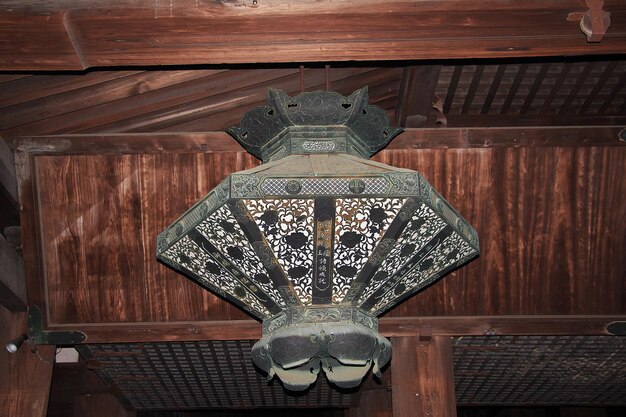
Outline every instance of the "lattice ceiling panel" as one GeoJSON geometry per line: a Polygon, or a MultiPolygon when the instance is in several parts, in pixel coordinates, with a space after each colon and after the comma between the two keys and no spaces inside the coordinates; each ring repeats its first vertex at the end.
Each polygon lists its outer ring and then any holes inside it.
{"type": "Polygon", "coordinates": [[[499,114],[504,115],[548,114],[609,115],[623,115],[626,104],[626,61],[592,61],[588,62],[524,62],[504,64],[472,65],[443,65],[435,93],[444,101],[444,113],[452,115],[466,114],[471,115],[499,114]]]}
{"type": "Polygon", "coordinates": [[[591,405],[599,406],[626,405],[626,338],[614,337],[585,337],[579,336],[557,337],[536,336],[504,337],[483,336],[457,338],[453,340],[454,362],[457,402],[461,405],[591,405]]]}
{"type": "Polygon", "coordinates": [[[255,369],[250,354],[253,341],[214,341],[210,342],[195,342],[86,345],[79,347],[83,356],[94,360],[101,366],[96,371],[106,384],[113,387],[122,401],[136,409],[169,409],[173,410],[188,409],[229,408],[332,407],[341,408],[350,407],[351,394],[340,392],[330,386],[325,378],[319,378],[316,384],[304,394],[288,394],[277,380],[268,384],[265,377],[255,369]]]}
{"type": "MultiPolygon", "coordinates": [[[[93,359],[99,367],[96,372],[118,395],[122,401],[137,409],[268,408],[322,407],[345,408],[350,406],[352,394],[341,392],[329,385],[325,378],[319,378],[311,390],[303,394],[288,394],[277,381],[268,384],[265,379],[253,366],[250,354],[253,341],[215,341],[211,342],[196,342],[84,345],[79,347],[84,357],[93,359]]],[[[453,338],[454,368],[457,400],[458,406],[491,405],[515,406],[546,405],[626,406],[626,339],[618,337],[479,336],[453,338]]]]}

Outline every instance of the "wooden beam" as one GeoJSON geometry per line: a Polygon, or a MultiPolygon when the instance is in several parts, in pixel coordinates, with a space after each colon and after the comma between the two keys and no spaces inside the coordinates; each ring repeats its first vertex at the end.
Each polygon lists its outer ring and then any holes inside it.
{"type": "MultiPolygon", "coordinates": [[[[597,126],[626,125],[626,116],[618,114],[611,115],[559,114],[542,113],[536,114],[454,114],[446,113],[447,128],[466,127],[481,127],[504,128],[508,127],[547,126],[571,127],[578,126],[597,126]]],[[[430,117],[428,121],[428,126],[433,126],[435,122],[435,117],[430,117]]]]}
{"type": "Polygon", "coordinates": [[[207,132],[205,133],[166,133],[90,134],[62,135],[31,137],[17,139],[14,144],[17,152],[35,155],[70,155],[93,154],[145,154],[174,152],[175,153],[203,153],[226,152],[246,152],[237,141],[225,132],[207,132]]]}
{"type": "Polygon", "coordinates": [[[13,154],[11,150],[0,136],[0,234],[6,227],[19,225],[19,211],[17,193],[17,186],[13,154]]]}
{"type": "Polygon", "coordinates": [[[422,65],[408,67],[404,69],[398,94],[398,102],[396,106],[396,121],[397,125],[410,128],[422,127],[426,122],[433,103],[433,99],[439,78],[439,74],[441,69],[441,65],[422,65]]]}
{"type": "Polygon", "coordinates": [[[73,46],[65,26],[62,12],[52,12],[44,14],[28,13],[21,10],[10,9],[2,7],[0,11],[0,36],[2,48],[0,48],[0,70],[38,70],[70,70],[83,69],[84,65],[73,46]]]}
{"type": "MultiPolygon", "coordinates": [[[[426,328],[429,334],[445,336],[500,335],[610,335],[606,326],[617,321],[626,321],[626,316],[470,316],[381,318],[379,322],[380,332],[387,337],[413,337],[424,333],[426,328]]],[[[81,324],[48,325],[48,330],[77,330],[86,334],[86,343],[171,341],[228,340],[246,340],[259,339],[261,335],[261,323],[251,320],[235,320],[231,321],[124,323],[81,324]]]]}
{"type": "Polygon", "coordinates": [[[3,268],[3,272],[0,275],[0,304],[9,310],[14,312],[18,311],[25,312],[27,309],[26,292],[26,287],[24,278],[23,261],[21,257],[10,243],[0,233],[0,264],[3,268]]]}
{"type": "Polygon", "coordinates": [[[107,417],[111,416],[128,417],[136,417],[136,412],[125,408],[112,394],[99,393],[97,394],[85,394],[74,399],[73,417],[107,417]]]}
{"type": "Polygon", "coordinates": [[[450,337],[440,336],[435,336],[427,340],[420,339],[417,344],[418,380],[418,411],[417,415],[433,417],[456,417],[456,402],[453,363],[453,356],[450,337]]]}
{"type": "Polygon", "coordinates": [[[449,337],[435,336],[427,340],[416,337],[401,337],[392,339],[394,355],[391,363],[392,393],[393,417],[423,416],[434,417],[456,417],[456,401],[454,387],[452,351],[449,337]]]}
{"type": "Polygon", "coordinates": [[[287,0],[249,2],[183,2],[155,3],[147,0],[112,2],[102,1],[88,7],[76,1],[38,2],[25,5],[14,0],[4,0],[0,18],[0,37],[3,41],[0,70],[82,69],[97,66],[132,66],[210,64],[268,62],[298,62],[431,59],[618,54],[626,50],[626,5],[618,0],[606,1],[604,9],[610,13],[613,23],[602,42],[588,45],[577,21],[567,21],[571,13],[583,14],[587,9],[582,2],[574,0],[508,2],[496,0],[477,2],[446,0],[435,2],[400,0],[364,1],[357,8],[351,0],[312,3],[287,0]]]}
{"type": "Polygon", "coordinates": [[[18,189],[18,196],[20,207],[22,243],[22,253],[27,299],[29,305],[38,305],[44,313],[44,322],[47,318],[45,292],[40,263],[41,259],[39,223],[30,221],[31,215],[40,216],[35,170],[33,166],[34,157],[25,153],[17,153],[15,157],[16,165],[16,175],[19,180],[18,189]]]}
{"type": "Polygon", "coordinates": [[[394,417],[407,417],[413,415],[424,415],[417,413],[419,394],[417,353],[417,349],[416,345],[418,341],[418,337],[401,337],[392,339],[393,355],[391,363],[392,385],[392,408],[394,417]]]}
{"type": "MultiPolygon", "coordinates": [[[[0,415],[7,417],[46,417],[55,350],[55,346],[39,346],[38,348],[41,359],[30,351],[28,346],[24,345],[14,354],[8,353],[4,348],[0,350],[0,415]]],[[[24,313],[11,313],[0,305],[0,340],[3,344],[26,331],[26,318],[24,313]]]]}
{"type": "MultiPolygon", "coordinates": [[[[619,139],[619,132],[624,128],[619,126],[574,126],[568,127],[461,128],[407,129],[391,142],[386,149],[482,148],[498,147],[605,146],[626,146],[626,142],[619,139]]],[[[19,153],[34,155],[78,155],[117,154],[190,153],[246,152],[233,138],[224,132],[204,132],[196,133],[83,134],[28,137],[17,139],[13,145],[19,153]]]]}
{"type": "Polygon", "coordinates": [[[623,127],[615,126],[600,126],[594,127],[578,126],[570,127],[535,127],[491,128],[442,128],[420,129],[408,129],[393,140],[385,149],[425,149],[448,148],[490,148],[513,147],[569,147],[592,146],[626,146],[626,142],[619,139],[619,133],[623,127]]]}

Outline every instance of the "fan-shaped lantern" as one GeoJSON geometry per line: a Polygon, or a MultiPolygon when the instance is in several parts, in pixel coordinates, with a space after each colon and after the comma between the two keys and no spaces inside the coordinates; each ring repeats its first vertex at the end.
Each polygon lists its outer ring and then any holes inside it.
{"type": "Polygon", "coordinates": [[[252,354],[255,364],[271,376],[277,375],[288,389],[302,390],[314,383],[321,368],[331,382],[341,387],[356,387],[371,368],[376,374],[391,358],[390,342],[377,333],[377,316],[478,254],[479,248],[476,232],[430,185],[419,173],[371,161],[369,157],[384,147],[401,130],[389,126],[388,117],[382,109],[368,104],[367,89],[360,89],[348,97],[328,92],[303,93],[293,98],[278,90],[269,90],[267,106],[256,108],[245,115],[239,126],[228,130],[247,150],[265,162],[257,168],[235,173],[230,176],[158,236],[157,258],[211,291],[220,295],[263,321],[263,338],[254,346],[252,354]]]}

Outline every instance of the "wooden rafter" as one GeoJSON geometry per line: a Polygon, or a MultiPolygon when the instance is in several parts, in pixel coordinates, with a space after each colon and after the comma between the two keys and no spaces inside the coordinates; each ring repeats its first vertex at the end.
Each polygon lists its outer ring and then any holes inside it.
{"type": "Polygon", "coordinates": [[[433,104],[433,98],[438,81],[441,65],[421,65],[408,67],[404,69],[397,97],[397,103],[395,111],[396,119],[396,123],[400,126],[411,128],[421,127],[425,124],[433,104]]]}

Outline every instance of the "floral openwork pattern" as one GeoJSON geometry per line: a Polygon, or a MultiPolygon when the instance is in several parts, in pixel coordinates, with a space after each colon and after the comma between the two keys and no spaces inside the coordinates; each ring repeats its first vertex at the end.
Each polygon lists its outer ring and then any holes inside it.
{"type": "Polygon", "coordinates": [[[197,230],[211,242],[215,247],[219,249],[223,256],[236,266],[246,273],[247,276],[279,305],[284,307],[285,303],[277,289],[270,280],[270,275],[246,238],[237,221],[227,206],[223,206],[197,226],[197,230]]]}
{"type": "Polygon", "coordinates": [[[333,303],[341,303],[348,292],[352,283],[365,264],[383,235],[403,205],[405,199],[394,198],[390,199],[382,198],[345,198],[347,199],[336,199],[333,285],[333,303]]]}
{"type": "Polygon", "coordinates": [[[162,254],[165,258],[198,276],[200,283],[217,293],[237,300],[249,309],[251,313],[261,318],[268,317],[270,314],[266,307],[243,285],[231,275],[212,257],[195,242],[186,235],[162,254]]]}
{"type": "Polygon", "coordinates": [[[445,227],[445,224],[437,214],[425,204],[422,204],[416,211],[411,219],[407,224],[404,229],[396,244],[373,276],[373,278],[363,292],[359,300],[359,304],[364,302],[389,279],[395,275],[397,271],[411,259],[415,253],[424,247],[439,231],[445,227]]]}
{"type": "Polygon", "coordinates": [[[274,200],[258,199],[250,199],[243,202],[254,219],[257,225],[271,247],[278,262],[292,283],[297,296],[303,304],[309,305],[312,301],[314,235],[314,224],[313,219],[314,199],[278,199],[274,200]]]}
{"type": "Polygon", "coordinates": [[[425,257],[407,274],[402,277],[378,302],[371,310],[375,314],[379,314],[393,305],[397,299],[402,298],[427,285],[440,277],[440,273],[450,267],[455,265],[471,254],[475,250],[458,233],[454,232],[444,240],[442,244],[438,245],[425,257]]]}

